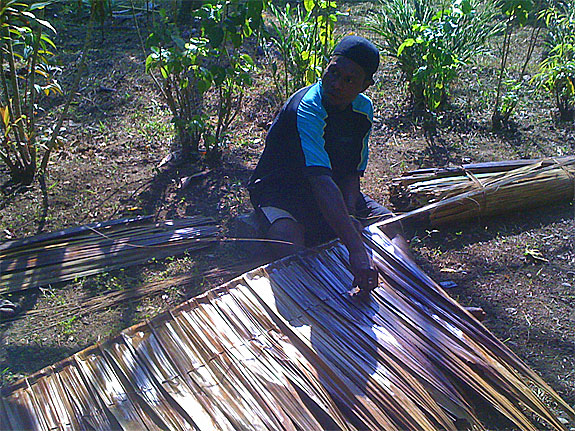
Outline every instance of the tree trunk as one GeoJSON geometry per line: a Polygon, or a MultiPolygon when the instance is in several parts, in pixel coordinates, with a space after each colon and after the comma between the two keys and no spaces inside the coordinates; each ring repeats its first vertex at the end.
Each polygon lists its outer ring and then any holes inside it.
{"type": "Polygon", "coordinates": [[[573,122],[575,118],[575,108],[573,107],[565,107],[559,109],[560,117],[559,117],[561,122],[573,122]]]}
{"type": "Polygon", "coordinates": [[[10,175],[14,183],[21,184],[27,186],[31,184],[34,180],[36,173],[36,165],[35,160],[33,163],[25,164],[24,166],[11,171],[10,175]]]}
{"type": "Polygon", "coordinates": [[[499,131],[503,129],[504,125],[504,116],[502,116],[498,110],[495,110],[492,115],[491,120],[492,131],[499,131]]]}
{"type": "Polygon", "coordinates": [[[192,158],[198,154],[199,138],[199,133],[195,132],[191,132],[185,127],[177,127],[177,142],[181,149],[181,154],[183,158],[188,159],[192,158]]]}

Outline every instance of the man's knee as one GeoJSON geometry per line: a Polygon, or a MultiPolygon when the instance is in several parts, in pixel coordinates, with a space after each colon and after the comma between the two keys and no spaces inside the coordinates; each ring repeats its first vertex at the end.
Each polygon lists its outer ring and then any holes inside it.
{"type": "Polygon", "coordinates": [[[390,210],[376,201],[366,194],[361,193],[356,206],[356,213],[357,217],[365,227],[385,219],[394,215],[391,210],[390,210]]]}
{"type": "Polygon", "coordinates": [[[302,225],[291,218],[280,218],[272,223],[269,228],[266,237],[270,240],[269,244],[272,251],[277,258],[296,253],[304,246],[304,231],[302,225]]]}

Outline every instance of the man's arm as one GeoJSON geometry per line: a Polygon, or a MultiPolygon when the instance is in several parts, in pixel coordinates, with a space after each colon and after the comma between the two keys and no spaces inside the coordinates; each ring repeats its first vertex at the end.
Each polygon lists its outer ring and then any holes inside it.
{"type": "Polygon", "coordinates": [[[348,214],[356,215],[356,207],[360,194],[360,180],[359,173],[355,175],[348,175],[338,182],[339,190],[340,188],[347,210],[348,214]]]}
{"type": "Polygon", "coordinates": [[[361,289],[372,289],[377,286],[377,277],[374,273],[373,266],[371,259],[363,245],[360,234],[356,229],[348,213],[346,204],[339,188],[330,176],[326,175],[308,177],[315,198],[322,214],[326,220],[347,248],[349,252],[351,270],[355,277],[357,283],[361,289]]]}

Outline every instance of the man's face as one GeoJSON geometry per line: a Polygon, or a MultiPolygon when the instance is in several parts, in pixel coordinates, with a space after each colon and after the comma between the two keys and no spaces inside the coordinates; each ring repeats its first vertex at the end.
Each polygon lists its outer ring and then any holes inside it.
{"type": "Polygon", "coordinates": [[[332,58],[325,71],[322,79],[323,93],[323,101],[326,107],[342,110],[346,108],[354,99],[372,83],[371,78],[366,78],[363,68],[349,58],[342,56],[336,56],[332,58]]]}

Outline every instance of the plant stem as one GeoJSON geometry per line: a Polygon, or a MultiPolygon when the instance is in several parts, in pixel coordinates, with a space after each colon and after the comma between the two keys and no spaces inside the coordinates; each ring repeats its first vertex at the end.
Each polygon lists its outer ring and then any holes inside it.
{"type": "MultiPolygon", "coordinates": [[[[519,77],[520,80],[522,80],[524,75],[525,75],[528,64],[531,58],[539,35],[541,27],[538,26],[533,28],[530,37],[528,49],[519,77]]],[[[503,122],[507,122],[518,103],[518,100],[511,103],[509,108],[504,114],[502,118],[503,122]]]]}
{"type": "Polygon", "coordinates": [[[94,15],[92,13],[87,30],[79,66],[71,89],[66,100],[64,108],[61,112],[55,127],[51,135],[45,151],[43,155],[40,167],[40,175],[46,175],[48,162],[52,151],[56,145],[56,141],[63,123],[64,119],[67,114],[70,105],[77,91],[85,65],[88,54],[89,45],[91,41],[94,24],[94,15]]]}
{"type": "MultiPolygon", "coordinates": [[[[35,33],[35,38],[32,58],[29,71],[30,76],[30,80],[26,79],[26,89],[24,95],[30,100],[26,100],[26,105],[28,108],[27,122],[28,138],[28,145],[31,158],[32,172],[35,173],[37,166],[37,160],[36,141],[37,137],[35,125],[35,117],[34,113],[36,98],[35,82],[38,53],[40,46],[40,41],[42,34],[42,26],[40,24],[35,33]]],[[[41,11],[41,18],[44,19],[44,7],[41,11]]]]}
{"type": "Polygon", "coordinates": [[[494,110],[492,116],[492,127],[496,129],[500,128],[501,122],[500,101],[503,78],[507,62],[507,59],[510,47],[510,41],[512,30],[512,20],[513,19],[509,18],[506,25],[506,30],[503,43],[503,49],[500,68],[500,71],[497,83],[496,98],[494,106],[494,110]]]}

